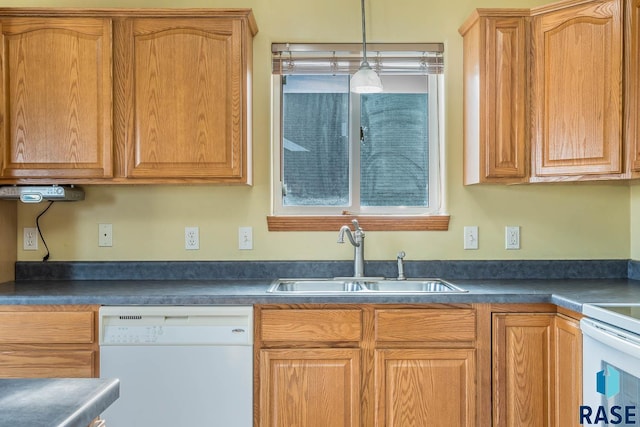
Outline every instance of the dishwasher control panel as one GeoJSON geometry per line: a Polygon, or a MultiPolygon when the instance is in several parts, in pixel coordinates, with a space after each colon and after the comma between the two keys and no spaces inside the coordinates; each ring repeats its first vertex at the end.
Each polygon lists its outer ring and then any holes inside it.
{"type": "Polygon", "coordinates": [[[192,307],[186,306],[172,307],[125,306],[127,307],[101,307],[100,312],[100,346],[119,345],[123,346],[138,345],[253,345],[253,318],[252,307],[192,307]]]}
{"type": "Polygon", "coordinates": [[[103,339],[103,344],[157,344],[163,333],[163,326],[107,326],[104,328],[103,339]]]}

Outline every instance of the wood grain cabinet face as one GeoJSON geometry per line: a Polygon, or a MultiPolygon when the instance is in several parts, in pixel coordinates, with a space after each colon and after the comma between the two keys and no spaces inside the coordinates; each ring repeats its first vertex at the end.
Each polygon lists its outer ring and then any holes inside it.
{"type": "Polygon", "coordinates": [[[360,391],[360,349],[284,349],[274,350],[270,349],[261,351],[260,358],[261,391],[260,396],[261,408],[260,427],[287,427],[294,426],[317,427],[359,427],[361,406],[360,391]]]}
{"type": "Polygon", "coordinates": [[[493,362],[494,404],[493,417],[495,427],[547,426],[551,424],[551,408],[552,396],[551,377],[552,359],[551,354],[553,322],[555,314],[537,314],[494,314],[493,325],[493,362]]]}
{"type": "Polygon", "coordinates": [[[257,426],[266,427],[287,427],[291,426],[310,427],[334,426],[339,427],[359,427],[361,410],[361,350],[359,346],[362,337],[362,309],[303,309],[291,308],[287,309],[257,309],[258,316],[257,333],[262,348],[257,348],[259,376],[259,396],[260,408],[257,426]]]}
{"type": "Polygon", "coordinates": [[[476,312],[472,306],[436,306],[407,308],[366,304],[347,308],[338,306],[301,308],[288,306],[277,308],[259,308],[255,311],[257,338],[256,355],[258,410],[256,416],[258,426],[265,427],[385,426],[390,427],[457,426],[471,427],[476,425],[477,411],[476,370],[476,312]]]}
{"type": "Polygon", "coordinates": [[[464,133],[464,184],[472,184],[486,182],[523,182],[528,174],[528,143],[526,97],[526,29],[524,17],[479,16],[470,28],[461,28],[464,38],[464,133]]]}
{"type": "Polygon", "coordinates": [[[555,427],[580,427],[578,414],[579,408],[583,403],[582,396],[582,335],[578,321],[558,315],[555,319],[554,331],[555,353],[554,398],[555,407],[553,411],[555,418],[555,427]]]}
{"type": "Polygon", "coordinates": [[[211,178],[231,182],[250,182],[248,147],[249,118],[248,111],[249,73],[251,62],[251,35],[247,22],[240,19],[224,18],[174,18],[170,19],[138,18],[125,20],[117,26],[117,54],[115,66],[119,77],[117,91],[123,97],[116,97],[117,137],[120,144],[124,145],[126,166],[122,172],[127,178],[161,178],[170,179],[193,178],[211,178]]]}
{"type": "Polygon", "coordinates": [[[475,349],[386,349],[376,351],[375,356],[376,425],[390,427],[419,427],[424,426],[443,427],[458,426],[471,427],[476,425],[474,405],[476,397],[475,384],[475,349]]]}
{"type": "Polygon", "coordinates": [[[625,52],[625,93],[626,97],[625,102],[626,111],[625,116],[625,142],[630,148],[631,168],[636,177],[639,176],[640,168],[640,0],[627,0],[625,4],[626,8],[625,37],[626,37],[625,52]]]}
{"type": "Polygon", "coordinates": [[[534,174],[539,177],[552,176],[572,176],[602,174],[621,174],[624,168],[622,150],[622,49],[623,45],[622,0],[595,1],[542,14],[533,18],[532,44],[532,99],[533,119],[532,128],[535,151],[534,164],[534,174]]]}
{"type": "Polygon", "coordinates": [[[105,178],[113,175],[111,126],[112,122],[111,37],[111,18],[60,18],[16,17],[0,19],[2,44],[4,48],[0,57],[0,72],[3,80],[0,85],[1,115],[0,127],[1,167],[0,178],[16,179],[23,178],[105,178]]]}
{"type": "Polygon", "coordinates": [[[98,376],[98,344],[96,335],[97,327],[97,307],[89,306],[0,306],[0,378],[19,378],[68,377],[77,378],[98,376]]]}
{"type": "Polygon", "coordinates": [[[461,426],[470,427],[476,425],[476,314],[473,308],[442,308],[376,309],[374,313],[375,347],[374,362],[375,425],[391,427],[430,426],[461,426]]]}
{"type": "Polygon", "coordinates": [[[504,313],[493,315],[493,393],[494,399],[493,418],[495,426],[519,427],[524,426],[537,426],[578,427],[579,407],[582,403],[582,338],[578,321],[553,313],[504,313]]]}

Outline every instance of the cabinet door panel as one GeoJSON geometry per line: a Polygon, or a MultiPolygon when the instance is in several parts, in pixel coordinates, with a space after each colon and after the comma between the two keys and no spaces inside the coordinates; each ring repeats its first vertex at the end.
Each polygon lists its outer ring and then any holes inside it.
{"type": "Polygon", "coordinates": [[[532,129],[535,136],[535,175],[542,176],[622,173],[622,22],[621,0],[590,2],[590,3],[547,13],[534,18],[533,33],[533,97],[534,121],[532,129]]]}
{"type": "Polygon", "coordinates": [[[473,18],[473,24],[461,26],[460,31],[464,38],[464,185],[489,182],[502,183],[525,182],[529,173],[529,160],[527,92],[526,22],[523,16],[492,16],[483,11],[473,18]]]}
{"type": "Polygon", "coordinates": [[[125,101],[131,104],[121,111],[133,111],[126,142],[127,160],[126,176],[132,178],[200,178],[215,177],[234,180],[246,178],[246,136],[243,131],[245,123],[247,77],[244,72],[247,60],[247,44],[250,40],[241,20],[227,19],[140,19],[125,24],[122,28],[130,33],[124,36],[126,42],[122,44],[124,61],[133,64],[125,77],[125,85],[131,94],[125,101]]]}
{"type": "Polygon", "coordinates": [[[1,127],[3,160],[1,178],[99,178],[112,176],[111,103],[111,19],[73,18],[8,18],[1,21],[3,52],[0,65],[3,83],[0,87],[0,98],[3,102],[1,127]]]}
{"type": "Polygon", "coordinates": [[[288,350],[260,350],[260,427],[289,427],[293,426],[304,427],[360,427],[360,349],[320,349],[288,350]]]}
{"type": "Polygon", "coordinates": [[[555,418],[555,427],[579,427],[579,408],[582,403],[582,337],[579,322],[565,317],[557,316],[555,320],[555,365],[554,386],[556,399],[554,412],[555,418]]]}
{"type": "Polygon", "coordinates": [[[493,339],[494,425],[500,427],[551,426],[551,412],[553,396],[551,384],[552,360],[552,330],[555,314],[495,314],[493,320],[493,339]]]}
{"type": "Polygon", "coordinates": [[[627,8],[626,12],[627,20],[625,23],[626,32],[625,37],[625,62],[626,66],[625,73],[625,84],[626,88],[625,93],[627,97],[625,103],[626,108],[625,121],[625,142],[629,145],[632,163],[631,167],[634,172],[640,172],[640,0],[626,1],[627,8]]]}
{"type": "Polygon", "coordinates": [[[524,18],[495,18],[487,19],[486,102],[488,111],[486,117],[487,124],[486,147],[486,173],[488,178],[523,178],[527,170],[525,162],[528,157],[526,153],[526,113],[525,86],[526,82],[525,29],[524,18]]]}
{"type": "Polygon", "coordinates": [[[467,426],[475,426],[475,351],[471,349],[391,349],[375,351],[376,425],[390,427],[415,427],[430,426],[434,427],[467,426]]]}

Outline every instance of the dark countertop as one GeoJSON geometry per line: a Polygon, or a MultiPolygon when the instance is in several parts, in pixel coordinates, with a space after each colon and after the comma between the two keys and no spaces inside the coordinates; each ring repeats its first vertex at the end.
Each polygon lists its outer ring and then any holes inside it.
{"type": "Polygon", "coordinates": [[[0,379],[0,426],[23,427],[86,427],[119,397],[119,380],[115,379],[0,379]]]}
{"type": "Polygon", "coordinates": [[[468,291],[464,293],[387,295],[360,294],[356,293],[333,295],[295,295],[266,293],[271,280],[220,280],[66,280],[54,281],[50,280],[9,282],[0,284],[0,305],[31,304],[88,304],[111,305],[244,305],[278,303],[552,303],[580,313],[583,303],[596,302],[640,302],[640,281],[627,279],[552,279],[448,280],[452,283],[468,291]]]}

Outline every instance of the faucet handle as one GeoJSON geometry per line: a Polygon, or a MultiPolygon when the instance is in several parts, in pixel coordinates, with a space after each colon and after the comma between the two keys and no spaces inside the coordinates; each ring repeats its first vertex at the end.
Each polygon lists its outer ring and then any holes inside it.
{"type": "Polygon", "coordinates": [[[403,260],[406,255],[407,254],[403,251],[399,251],[397,255],[397,269],[398,271],[397,280],[406,280],[405,274],[404,273],[404,269],[403,260]]]}
{"type": "Polygon", "coordinates": [[[352,222],[352,223],[354,227],[354,231],[361,230],[360,225],[359,227],[359,223],[357,219],[353,219],[352,222]]]}

